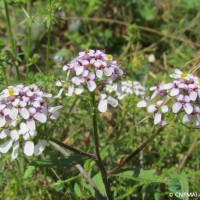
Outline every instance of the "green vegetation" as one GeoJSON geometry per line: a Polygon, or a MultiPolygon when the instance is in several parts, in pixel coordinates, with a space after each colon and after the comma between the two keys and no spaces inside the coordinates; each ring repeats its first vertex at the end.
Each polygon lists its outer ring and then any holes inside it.
{"type": "MultiPolygon", "coordinates": [[[[162,129],[154,126],[153,117],[144,109],[138,108],[137,103],[142,99],[134,94],[129,95],[120,101],[116,109],[110,106],[105,113],[97,112],[94,92],[90,97],[89,92],[83,95],[64,96],[50,100],[53,105],[62,105],[59,118],[39,129],[40,134],[50,139],[43,153],[39,156],[26,157],[21,149],[16,160],[11,160],[11,151],[6,154],[0,154],[0,200],[16,200],[20,199],[29,200],[59,200],[70,199],[74,200],[85,199],[92,200],[109,198],[114,200],[135,199],[140,200],[191,199],[187,196],[168,197],[170,193],[179,194],[186,192],[196,192],[200,194],[200,165],[199,126],[195,127],[191,124],[183,124],[181,118],[173,118],[168,116],[168,125],[162,129]],[[121,168],[115,173],[111,173],[114,168],[122,163],[125,158],[132,153],[149,138],[152,134],[156,134],[154,138],[121,168]],[[90,177],[96,187],[88,183],[86,176],[90,177]],[[87,174],[79,173],[82,166],[87,174]],[[104,166],[108,173],[107,178],[104,172],[104,166]],[[63,146],[65,152],[58,147],[63,146]],[[96,151],[96,157],[92,154],[96,151]],[[95,148],[93,142],[93,137],[95,142],[95,148]],[[89,156],[83,153],[88,152],[89,156]],[[110,185],[110,190],[106,188],[110,185]],[[78,152],[80,148],[82,152],[78,152]]],[[[126,75],[124,80],[139,81],[146,89],[146,97],[152,94],[148,89],[155,84],[170,82],[169,74],[173,73],[176,68],[180,69],[184,72],[190,72],[196,68],[195,75],[198,76],[200,44],[200,1],[194,0],[98,0],[0,0],[0,91],[11,85],[24,84],[28,85],[35,84],[46,92],[56,96],[59,90],[55,82],[66,77],[62,70],[63,66],[68,63],[82,51],[89,49],[97,49],[104,50],[120,63],[120,67],[126,75]]]]}

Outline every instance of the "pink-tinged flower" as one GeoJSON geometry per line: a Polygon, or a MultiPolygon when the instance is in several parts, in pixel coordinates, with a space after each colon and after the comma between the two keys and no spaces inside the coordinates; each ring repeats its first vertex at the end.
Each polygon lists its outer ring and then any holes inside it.
{"type": "Polygon", "coordinates": [[[163,103],[171,109],[168,110],[172,110],[172,112],[178,115],[181,112],[186,112],[182,120],[184,124],[190,121],[193,121],[195,125],[196,126],[200,125],[199,121],[200,117],[200,82],[198,77],[191,74],[184,73],[179,70],[175,70],[175,73],[170,76],[174,79],[171,83],[167,83],[154,86],[149,89],[154,92],[153,93],[151,98],[148,102],[144,100],[138,103],[137,107],[147,107],[147,111],[155,114],[154,120],[154,124],[158,125],[162,124],[160,123],[162,116],[162,107],[158,108],[158,106],[154,103],[155,99],[156,96],[161,101],[166,103],[163,103]]]}
{"type": "MultiPolygon", "coordinates": [[[[63,80],[56,81],[56,85],[61,88],[58,93],[55,97],[57,98],[61,96],[63,92],[68,96],[75,95],[73,94],[79,95],[83,93],[85,89],[89,92],[94,92],[99,95],[106,92],[106,88],[114,84],[118,84],[124,76],[124,74],[117,63],[111,55],[105,53],[105,51],[96,50],[87,50],[84,52],[80,52],[78,57],[77,57],[69,63],[64,66],[63,69],[67,73],[67,77],[65,81],[63,80]]],[[[103,109],[106,110],[108,109],[103,109]]]]}
{"type": "Polygon", "coordinates": [[[147,107],[147,101],[145,100],[143,100],[137,103],[137,107],[147,107]]]}
{"type": "Polygon", "coordinates": [[[189,102],[191,101],[190,97],[186,95],[187,96],[183,96],[182,94],[178,96],[177,101],[172,107],[172,109],[174,113],[178,113],[183,107],[184,109],[187,114],[191,114],[193,110],[193,107],[191,103],[189,102]]]}
{"type": "Polygon", "coordinates": [[[161,96],[165,96],[167,93],[166,89],[163,89],[163,84],[159,85],[156,85],[150,88],[150,91],[154,91],[151,97],[151,99],[153,99],[159,94],[161,96]]]}
{"type": "Polygon", "coordinates": [[[167,113],[169,109],[167,105],[162,105],[165,103],[162,101],[157,101],[157,103],[156,104],[152,104],[147,107],[147,112],[156,114],[154,116],[154,123],[155,125],[159,125],[164,124],[164,121],[162,119],[162,115],[163,113],[167,113]]]}
{"type": "Polygon", "coordinates": [[[58,111],[63,106],[51,107],[49,106],[46,99],[51,97],[53,95],[45,93],[34,84],[29,86],[19,85],[15,86],[10,86],[1,92],[0,97],[0,153],[6,153],[12,148],[12,159],[15,159],[17,156],[21,141],[23,146],[25,155],[27,156],[38,155],[43,151],[46,144],[46,140],[39,140],[35,146],[33,140],[37,140],[37,134],[38,136],[37,127],[41,124],[47,123],[50,119],[56,119],[59,115],[58,111]]]}
{"type": "Polygon", "coordinates": [[[192,74],[184,73],[178,69],[176,69],[174,74],[172,74],[169,76],[175,79],[182,79],[189,80],[194,77],[193,76],[192,74]]]}
{"type": "Polygon", "coordinates": [[[200,124],[200,108],[199,106],[195,106],[193,112],[190,114],[185,114],[183,117],[182,122],[185,124],[191,122],[189,121],[193,121],[193,122],[195,126],[199,126],[200,124]]]}
{"type": "Polygon", "coordinates": [[[143,99],[145,94],[145,87],[144,87],[137,81],[133,81],[129,80],[127,81],[123,81],[113,85],[109,85],[106,87],[106,91],[108,91],[110,93],[115,92],[117,96],[118,99],[120,100],[124,98],[129,95],[136,94],[134,95],[138,96],[143,99]]]}
{"type": "Polygon", "coordinates": [[[110,96],[108,96],[105,94],[101,94],[100,99],[98,106],[98,110],[101,112],[106,112],[107,110],[107,108],[108,104],[115,108],[118,104],[118,101],[114,98],[110,96]]]}

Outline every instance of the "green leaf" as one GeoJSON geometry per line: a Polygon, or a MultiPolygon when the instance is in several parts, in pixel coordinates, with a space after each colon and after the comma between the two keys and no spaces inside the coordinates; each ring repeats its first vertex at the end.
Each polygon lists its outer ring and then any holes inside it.
{"type": "Polygon", "coordinates": [[[155,9],[149,6],[150,5],[145,5],[143,9],[142,8],[140,13],[142,17],[148,21],[152,20],[155,16],[156,12],[155,14],[155,9]]]}
{"type": "Polygon", "coordinates": [[[0,191],[3,191],[6,186],[7,183],[4,175],[3,172],[0,171],[0,191]]]}
{"type": "MultiPolygon", "coordinates": [[[[91,177],[93,181],[101,193],[105,196],[106,196],[106,192],[104,184],[102,178],[100,171],[96,173],[96,174],[92,176],[93,173],[91,172],[93,171],[89,172],[89,174],[91,177]]],[[[95,192],[93,188],[89,185],[88,186],[93,196],[93,197],[97,197],[95,195],[95,192]]]]}
{"type": "Polygon", "coordinates": [[[153,170],[146,170],[135,168],[137,169],[128,168],[123,170],[112,176],[115,176],[123,178],[131,179],[137,181],[139,181],[146,184],[153,183],[165,183],[167,182],[167,178],[156,174],[156,170],[152,169],[153,170]]]}
{"type": "MultiPolygon", "coordinates": [[[[189,193],[188,180],[188,178],[184,171],[180,174],[179,175],[176,171],[169,180],[168,180],[167,186],[168,184],[168,187],[169,191],[173,193],[178,193],[182,194],[185,193],[189,193]]],[[[187,200],[188,200],[187,194],[183,197],[182,198],[180,194],[180,199],[187,200]]]]}
{"type": "Polygon", "coordinates": [[[35,167],[33,166],[28,166],[24,174],[23,179],[29,179],[27,178],[32,177],[33,174],[35,170],[35,167]]]}
{"type": "Polygon", "coordinates": [[[41,160],[37,160],[32,162],[31,165],[39,167],[65,167],[70,168],[77,164],[83,164],[86,159],[88,159],[88,158],[81,156],[77,155],[73,155],[68,157],[62,158],[64,157],[60,158],[56,158],[41,160]]]}
{"type": "Polygon", "coordinates": [[[77,183],[75,183],[74,188],[74,190],[77,196],[81,197],[82,195],[81,189],[79,184],[77,183]]]}

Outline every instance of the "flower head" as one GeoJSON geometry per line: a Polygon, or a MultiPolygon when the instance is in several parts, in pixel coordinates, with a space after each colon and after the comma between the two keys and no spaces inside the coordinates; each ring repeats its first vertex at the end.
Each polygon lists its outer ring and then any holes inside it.
{"type": "Polygon", "coordinates": [[[40,124],[44,124],[50,119],[56,119],[58,116],[58,110],[62,106],[54,107],[49,107],[47,103],[46,99],[51,97],[51,94],[45,93],[34,84],[26,87],[25,85],[10,86],[2,91],[0,94],[0,153],[7,153],[11,147],[13,147],[12,158],[13,160],[17,157],[20,144],[20,141],[22,141],[24,148],[24,154],[28,156],[35,155],[39,155],[43,150],[46,145],[46,140],[40,138],[38,142],[35,146],[33,141],[38,134],[37,127],[40,124]]]}
{"type": "Polygon", "coordinates": [[[126,81],[122,81],[117,83],[113,85],[109,85],[106,87],[106,91],[108,91],[110,93],[115,92],[117,96],[118,99],[120,100],[129,95],[134,94],[137,96],[141,97],[143,100],[143,98],[145,94],[145,87],[143,87],[138,81],[134,81],[128,80],[126,81]]]}
{"type": "MultiPolygon", "coordinates": [[[[117,63],[113,58],[112,55],[107,54],[103,51],[97,50],[87,50],[83,52],[80,52],[78,57],[77,57],[69,63],[64,66],[62,70],[66,72],[66,80],[60,80],[56,82],[56,85],[60,87],[60,91],[56,97],[60,97],[64,91],[66,96],[72,96],[73,94],[80,95],[86,90],[90,92],[94,92],[100,95],[100,101],[102,100],[101,95],[106,93],[106,87],[111,86],[119,81],[124,75],[123,71],[122,71],[117,63]]],[[[102,112],[106,112],[107,109],[98,109],[102,112]]]]}
{"type": "Polygon", "coordinates": [[[173,81],[169,83],[164,84],[156,85],[150,88],[153,93],[150,100],[143,100],[136,105],[139,107],[147,107],[147,111],[150,113],[154,113],[154,125],[162,125],[160,122],[162,117],[161,113],[167,113],[170,109],[173,114],[185,113],[182,119],[182,123],[186,123],[192,120],[196,126],[200,124],[200,95],[199,97],[200,85],[199,78],[193,74],[185,73],[177,69],[176,69],[174,74],[170,75],[173,79],[173,81]],[[150,105],[157,100],[157,104],[150,105]],[[158,105],[158,102],[162,102],[162,106],[158,105]],[[160,106],[161,111],[158,111],[160,106]],[[166,112],[163,112],[163,108],[164,110],[166,112]]]}

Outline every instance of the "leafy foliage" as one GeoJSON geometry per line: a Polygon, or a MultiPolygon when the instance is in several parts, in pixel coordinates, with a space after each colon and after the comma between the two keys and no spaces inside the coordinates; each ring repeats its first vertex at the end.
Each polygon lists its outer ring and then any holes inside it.
{"type": "MultiPolygon", "coordinates": [[[[1,92],[6,86],[26,82],[30,84],[35,83],[46,91],[56,96],[58,92],[54,81],[64,76],[61,74],[62,66],[74,58],[78,51],[89,48],[98,49],[104,49],[119,60],[122,69],[126,72],[126,79],[139,81],[146,86],[148,95],[149,87],[155,83],[167,82],[170,73],[177,67],[186,72],[199,65],[200,29],[199,18],[200,9],[198,0],[139,0],[128,0],[124,1],[118,0],[74,0],[62,1],[50,0],[46,1],[38,0],[1,0],[0,5],[0,58],[0,88],[1,92]],[[47,49],[49,49],[49,75],[45,74],[47,62],[46,57],[47,49]],[[12,34],[8,30],[9,25],[5,9],[5,3],[7,4],[12,34]],[[21,80],[17,78],[16,69],[18,67],[21,80]],[[27,81],[26,74],[27,66],[29,70],[27,81]],[[51,38],[48,44],[48,34],[51,38]]],[[[200,192],[199,186],[200,176],[199,143],[193,150],[181,169],[179,169],[182,162],[196,138],[199,137],[199,128],[185,126],[176,118],[168,118],[169,126],[151,143],[122,170],[111,177],[111,189],[115,200],[130,199],[169,199],[168,193],[185,192],[200,192]]],[[[74,166],[77,164],[81,164],[102,193],[106,194],[101,175],[94,161],[81,156],[73,155],[64,158],[49,145],[43,156],[39,158],[20,158],[12,163],[6,155],[1,155],[0,162],[0,199],[97,199],[96,193],[74,166]]],[[[133,94],[120,101],[119,109],[111,109],[107,112],[99,115],[98,122],[100,136],[101,155],[108,170],[110,170],[122,161],[125,157],[136,149],[150,134],[153,129],[151,125],[153,118],[144,111],[137,108],[136,104],[140,99],[133,94]]],[[[92,134],[91,105],[86,96],[55,98],[52,103],[64,105],[59,120],[38,131],[48,136],[53,136],[65,143],[88,152],[93,152],[92,134]]],[[[197,69],[196,73],[197,77],[199,73],[197,69]]]]}

